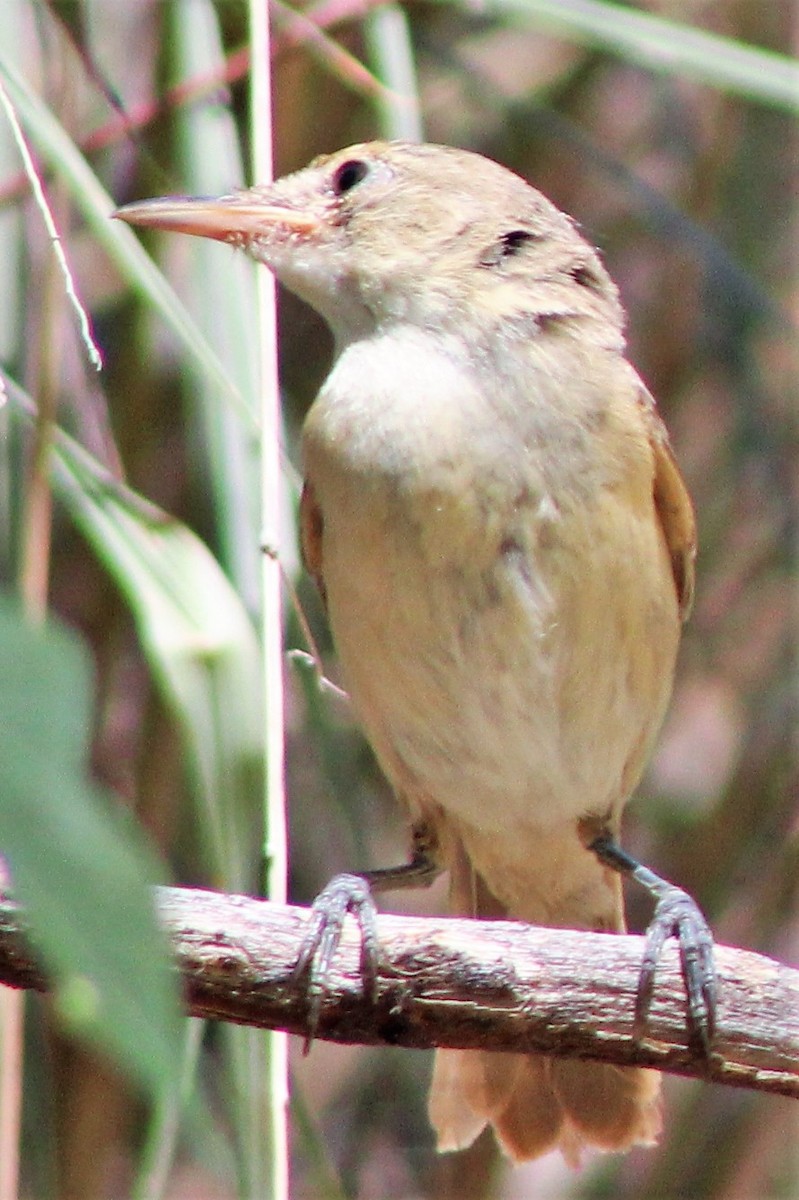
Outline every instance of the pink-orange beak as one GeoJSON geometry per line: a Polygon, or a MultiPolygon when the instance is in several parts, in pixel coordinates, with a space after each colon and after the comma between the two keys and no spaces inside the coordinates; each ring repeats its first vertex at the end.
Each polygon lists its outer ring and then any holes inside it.
{"type": "Polygon", "coordinates": [[[251,192],[214,198],[170,196],[141,201],[126,205],[114,212],[112,216],[133,225],[190,234],[226,242],[247,242],[259,237],[268,237],[279,230],[287,233],[311,233],[319,226],[319,220],[315,215],[257,199],[251,192]]]}

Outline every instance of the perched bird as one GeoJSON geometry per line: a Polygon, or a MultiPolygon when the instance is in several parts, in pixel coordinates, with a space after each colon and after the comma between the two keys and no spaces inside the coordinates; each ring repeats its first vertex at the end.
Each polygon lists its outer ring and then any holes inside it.
{"type": "MultiPolygon", "coordinates": [[[[210,237],[244,249],[323,316],[335,336],[335,362],[303,426],[302,552],[324,598],[341,667],[356,713],[387,777],[413,823],[414,855],[410,865],[361,876],[374,887],[424,882],[446,868],[454,914],[621,933],[625,929],[620,872],[636,876],[658,900],[641,985],[646,993],[664,936],[678,934],[687,978],[690,1023],[706,1042],[713,1030],[712,938],[692,899],[629,858],[617,845],[622,810],[642,775],[669,700],[682,622],[691,608],[696,532],[692,507],[651,396],[624,355],[624,313],[615,287],[597,254],[566,215],[520,178],[479,155],[441,146],[378,142],[349,147],[271,185],[212,199],[170,197],[126,206],[116,214],[129,222],[210,237]]],[[[648,1070],[531,1055],[442,1050],[436,1056],[429,1111],[443,1151],[467,1146],[489,1122],[513,1159],[528,1159],[557,1146],[573,1161],[586,1144],[614,1151],[655,1141],[660,1125],[659,1075],[648,1070]]],[[[322,893],[308,956],[313,960],[322,926],[367,903],[350,875],[322,893]]]]}

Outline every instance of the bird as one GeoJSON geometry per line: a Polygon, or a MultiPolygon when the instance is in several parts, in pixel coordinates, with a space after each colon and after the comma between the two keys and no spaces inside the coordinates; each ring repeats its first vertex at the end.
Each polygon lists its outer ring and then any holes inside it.
{"type": "MultiPolygon", "coordinates": [[[[621,815],[649,760],[670,699],[679,642],[694,592],[696,529],[692,504],[653,398],[625,354],[625,309],[601,257],[568,215],[514,172],[472,151],[421,143],[369,142],[334,152],[275,182],[215,198],[165,197],[128,204],[114,214],[130,223],[211,238],[243,249],[325,319],[335,339],[332,367],[304,421],[301,538],[304,561],[323,597],[340,667],[355,713],[410,824],[412,857],[405,865],[337,877],[315,902],[315,925],[304,955],[319,998],[322,930],[333,927],[332,948],[347,910],[356,912],[370,941],[372,890],[424,883],[447,870],[453,914],[619,934],[626,931],[621,876],[637,878],[656,896],[635,1015],[639,1027],[660,948],[666,936],[677,935],[687,984],[689,1024],[707,1046],[716,1009],[711,933],[692,897],[632,859],[619,845],[621,815]]],[[[440,1151],[462,1150],[489,1125],[511,1160],[523,1161],[557,1148],[574,1164],[587,1146],[615,1152],[655,1142],[662,1124],[659,1074],[650,1069],[518,1053],[438,1049],[428,1107],[440,1151]]]]}

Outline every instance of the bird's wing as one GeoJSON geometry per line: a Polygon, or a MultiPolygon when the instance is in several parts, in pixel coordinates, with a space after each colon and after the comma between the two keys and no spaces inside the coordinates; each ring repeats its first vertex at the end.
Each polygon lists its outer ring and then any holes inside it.
{"type": "Polygon", "coordinates": [[[695,563],[697,542],[695,517],[692,503],[682,476],[674,458],[666,429],[657,413],[654,401],[648,392],[642,387],[639,398],[647,426],[654,459],[653,493],[656,510],[670,555],[681,615],[684,622],[690,613],[694,597],[695,563]]]}
{"type": "Polygon", "coordinates": [[[311,484],[306,480],[304,484],[300,502],[299,517],[301,555],[305,567],[314,580],[324,603],[326,604],[326,592],[323,574],[323,516],[314,494],[311,484]]]}

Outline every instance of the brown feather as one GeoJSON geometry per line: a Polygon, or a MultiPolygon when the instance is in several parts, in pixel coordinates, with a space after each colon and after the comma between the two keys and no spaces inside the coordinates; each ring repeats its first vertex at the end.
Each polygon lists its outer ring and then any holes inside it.
{"type": "MultiPolygon", "coordinates": [[[[607,1151],[623,1151],[640,1144],[653,1144],[661,1128],[660,1078],[657,1072],[602,1063],[497,1052],[438,1050],[429,1098],[429,1116],[437,1133],[439,1150],[457,1150],[469,1145],[488,1123],[492,1126],[503,1149],[514,1161],[525,1161],[558,1147],[569,1164],[578,1167],[583,1151],[590,1146],[607,1151]]],[[[450,870],[452,908],[454,912],[485,918],[503,919],[510,916],[538,922],[542,917],[532,897],[524,911],[511,912],[495,897],[475,868],[450,821],[440,832],[442,848],[450,870]]],[[[583,864],[588,879],[595,871],[594,926],[623,932],[625,925],[618,878],[601,869],[591,855],[574,861],[583,864]]],[[[553,842],[544,858],[557,872],[557,845],[553,842]]]]}
{"type": "Polygon", "coordinates": [[[653,493],[656,511],[670,555],[682,620],[687,620],[693,604],[695,579],[695,563],[697,547],[697,534],[693,504],[671,449],[667,431],[657,412],[654,399],[643,387],[639,397],[640,408],[644,416],[654,457],[653,493]]]}
{"type": "Polygon", "coordinates": [[[300,546],[303,565],[314,580],[324,604],[326,605],[327,599],[323,573],[323,533],[324,523],[321,510],[316,501],[313,488],[307,479],[304,483],[300,501],[299,518],[300,546]]]}

